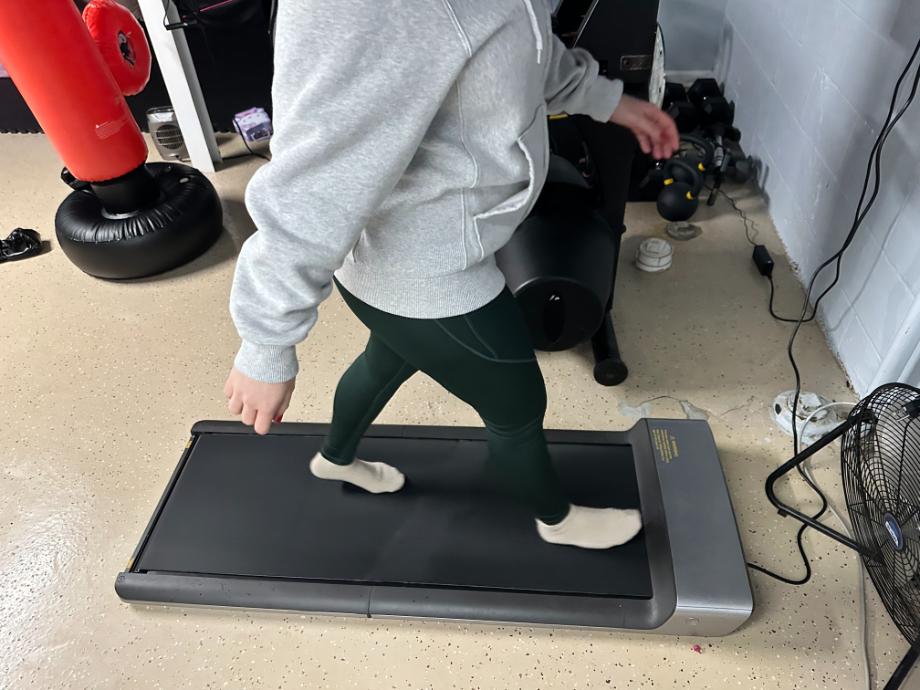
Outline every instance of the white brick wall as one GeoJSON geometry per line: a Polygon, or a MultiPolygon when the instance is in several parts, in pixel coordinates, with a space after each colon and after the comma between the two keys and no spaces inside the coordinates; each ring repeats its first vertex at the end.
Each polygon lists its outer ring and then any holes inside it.
{"type": "MultiPolygon", "coordinates": [[[[903,0],[728,0],[717,76],[725,81],[727,95],[737,102],[737,120],[746,150],[763,161],[761,180],[775,224],[803,279],[809,278],[816,267],[836,250],[851,225],[870,149],[886,113],[895,80],[905,64],[920,32],[920,2],[903,0]]],[[[907,379],[920,377],[920,367],[908,365],[909,353],[920,354],[915,321],[920,315],[920,99],[889,138],[883,163],[883,187],[874,208],[844,259],[842,280],[822,303],[822,319],[830,342],[861,395],[891,371],[907,379]]]]}

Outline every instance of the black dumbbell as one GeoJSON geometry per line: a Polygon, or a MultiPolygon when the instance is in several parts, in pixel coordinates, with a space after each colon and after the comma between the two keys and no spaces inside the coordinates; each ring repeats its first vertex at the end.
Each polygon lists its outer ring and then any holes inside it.
{"type": "Polygon", "coordinates": [[[713,78],[698,78],[691,86],[687,92],[688,100],[698,107],[702,107],[705,101],[710,98],[721,97],[723,96],[722,90],[717,81],[713,78]]]}
{"type": "Polygon", "coordinates": [[[662,103],[662,109],[670,115],[677,125],[679,132],[683,133],[692,132],[700,126],[700,115],[696,105],[690,101],[685,87],[677,82],[666,82],[664,96],[662,103]]]}
{"type": "Polygon", "coordinates": [[[692,132],[699,128],[701,122],[700,113],[697,107],[689,101],[678,101],[670,104],[665,110],[674,121],[680,134],[692,132]]]}
{"type": "Polygon", "coordinates": [[[705,125],[719,124],[730,125],[734,122],[735,107],[734,103],[727,100],[724,97],[720,96],[711,98],[706,100],[702,108],[702,119],[705,125]]]}
{"type": "Polygon", "coordinates": [[[665,87],[662,104],[666,110],[673,103],[689,101],[685,87],[678,82],[669,82],[671,81],[665,83],[665,87]]]}
{"type": "Polygon", "coordinates": [[[701,123],[706,126],[721,125],[728,127],[733,123],[735,107],[733,102],[728,101],[724,96],[718,82],[712,78],[700,78],[693,83],[687,93],[690,101],[698,110],[701,123]]]}

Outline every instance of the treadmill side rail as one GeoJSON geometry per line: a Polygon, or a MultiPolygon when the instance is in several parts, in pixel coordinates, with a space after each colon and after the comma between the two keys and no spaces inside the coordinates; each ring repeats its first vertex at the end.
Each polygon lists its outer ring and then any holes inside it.
{"type": "Polygon", "coordinates": [[[564,595],[547,593],[503,592],[484,590],[441,589],[418,587],[405,588],[391,587],[376,587],[372,593],[370,613],[372,618],[412,619],[429,618],[446,621],[473,621],[486,623],[602,630],[634,630],[653,633],[659,630],[662,622],[673,616],[673,599],[664,596],[660,602],[657,596],[650,599],[637,599],[564,595]]]}
{"type": "MultiPolygon", "coordinates": [[[[630,434],[645,433],[657,471],[663,503],[667,506],[666,519],[677,594],[677,605],[674,614],[657,632],[672,634],[696,634],[706,636],[724,636],[736,630],[749,619],[753,611],[753,597],[739,533],[715,442],[708,424],[698,420],[668,420],[646,419],[636,426],[630,434]]],[[[643,443],[633,435],[633,444],[643,443]]]]}
{"type": "Polygon", "coordinates": [[[316,615],[343,615],[369,617],[369,606],[372,587],[359,585],[232,577],[153,572],[139,573],[123,572],[118,575],[115,586],[116,592],[122,600],[133,603],[156,604],[176,604],[190,606],[229,607],[252,609],[309,612],[316,615]]]}

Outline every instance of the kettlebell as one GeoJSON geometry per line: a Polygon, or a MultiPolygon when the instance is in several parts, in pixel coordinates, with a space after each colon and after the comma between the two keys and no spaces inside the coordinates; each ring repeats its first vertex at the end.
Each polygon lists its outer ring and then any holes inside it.
{"type": "Polygon", "coordinates": [[[686,161],[681,159],[672,159],[665,164],[665,173],[664,186],[657,199],[657,208],[660,215],[665,219],[671,222],[682,222],[690,219],[697,210],[699,203],[699,194],[702,188],[704,167],[699,162],[696,168],[686,161]]]}

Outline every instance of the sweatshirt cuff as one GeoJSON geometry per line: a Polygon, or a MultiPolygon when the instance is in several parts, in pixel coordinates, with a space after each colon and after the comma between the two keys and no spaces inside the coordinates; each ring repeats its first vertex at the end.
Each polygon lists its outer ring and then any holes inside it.
{"type": "Polygon", "coordinates": [[[235,367],[242,373],[252,379],[266,383],[283,383],[296,377],[299,370],[295,347],[266,345],[244,341],[235,359],[235,367]]]}
{"type": "Polygon", "coordinates": [[[620,102],[624,88],[622,80],[612,80],[599,75],[587,95],[584,114],[599,122],[605,123],[609,121],[620,102]]]}

